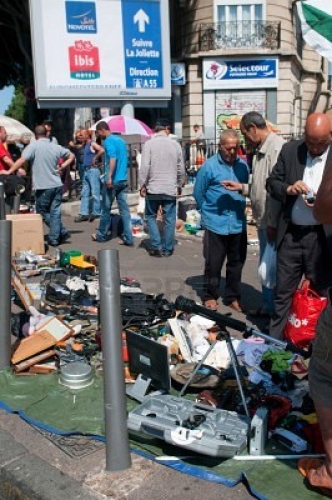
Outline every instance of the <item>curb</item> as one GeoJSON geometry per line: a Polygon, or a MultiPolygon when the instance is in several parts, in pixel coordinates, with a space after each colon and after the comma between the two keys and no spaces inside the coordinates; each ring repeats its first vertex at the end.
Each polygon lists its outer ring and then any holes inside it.
{"type": "Polygon", "coordinates": [[[0,431],[0,496],[1,500],[51,500],[63,500],[64,498],[76,500],[95,500],[101,497],[98,495],[94,495],[83,489],[79,482],[64,474],[59,470],[32,453],[25,447],[17,442],[8,432],[0,431]]]}

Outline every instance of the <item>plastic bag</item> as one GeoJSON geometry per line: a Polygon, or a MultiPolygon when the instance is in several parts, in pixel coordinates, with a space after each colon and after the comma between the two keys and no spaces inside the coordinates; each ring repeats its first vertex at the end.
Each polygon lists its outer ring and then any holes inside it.
{"type": "Polygon", "coordinates": [[[274,244],[267,243],[260,264],[258,268],[258,275],[261,281],[262,285],[266,287],[271,289],[275,287],[276,283],[276,250],[274,244]]]}
{"type": "Polygon", "coordinates": [[[284,332],[284,338],[298,347],[303,348],[308,347],[315,334],[315,330],[318,318],[328,302],[326,297],[321,297],[314,291],[309,288],[309,281],[305,280],[300,288],[296,290],[293,296],[291,309],[284,332]]]}

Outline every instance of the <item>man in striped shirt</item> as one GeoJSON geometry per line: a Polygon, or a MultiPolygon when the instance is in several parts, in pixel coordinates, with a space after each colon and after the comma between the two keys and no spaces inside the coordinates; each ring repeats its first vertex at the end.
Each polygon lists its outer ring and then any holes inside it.
{"type": "Polygon", "coordinates": [[[180,193],[184,178],[184,169],[182,151],[179,143],[169,137],[170,125],[167,120],[159,120],[155,126],[155,136],[150,140],[145,143],[142,153],[139,181],[141,188],[140,195],[146,197],[146,204],[145,213],[150,239],[150,246],[148,251],[151,256],[158,257],[164,256],[168,257],[173,254],[176,217],[176,196],[180,193]],[[164,234],[162,239],[157,222],[157,213],[160,206],[162,207],[164,218],[164,234]]]}

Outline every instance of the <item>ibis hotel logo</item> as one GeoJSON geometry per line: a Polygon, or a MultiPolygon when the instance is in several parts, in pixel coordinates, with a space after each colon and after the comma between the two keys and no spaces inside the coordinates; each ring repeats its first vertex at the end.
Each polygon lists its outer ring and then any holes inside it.
{"type": "Polygon", "coordinates": [[[67,32],[70,33],[89,33],[87,34],[97,33],[96,8],[95,3],[93,2],[66,1],[66,16],[67,32]]]}
{"type": "Polygon", "coordinates": [[[98,47],[91,45],[93,44],[89,41],[80,40],[75,42],[75,45],[69,47],[70,76],[75,79],[82,80],[91,80],[100,78],[100,70],[99,51],[98,47]]]}

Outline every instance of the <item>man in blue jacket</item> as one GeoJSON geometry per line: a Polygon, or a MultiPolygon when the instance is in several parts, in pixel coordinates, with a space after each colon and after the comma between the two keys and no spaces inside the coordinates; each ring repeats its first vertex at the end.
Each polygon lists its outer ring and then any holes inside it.
{"type": "Polygon", "coordinates": [[[204,240],[205,276],[205,286],[203,302],[205,306],[213,310],[217,309],[217,300],[220,294],[221,269],[227,257],[226,272],[226,281],[224,297],[224,303],[239,313],[243,311],[240,303],[241,295],[241,279],[243,266],[246,260],[247,242],[245,208],[246,204],[244,196],[239,192],[227,190],[222,184],[225,180],[233,180],[243,184],[248,183],[249,169],[246,163],[237,156],[237,152],[239,145],[239,140],[237,132],[233,130],[225,130],[220,134],[219,150],[217,154],[207,160],[200,169],[197,176],[194,191],[194,196],[201,214],[201,223],[205,230],[204,240]]]}

